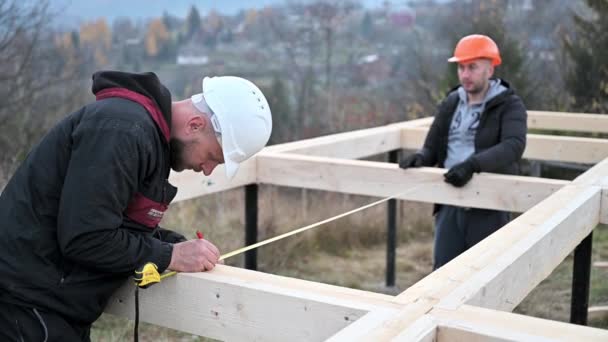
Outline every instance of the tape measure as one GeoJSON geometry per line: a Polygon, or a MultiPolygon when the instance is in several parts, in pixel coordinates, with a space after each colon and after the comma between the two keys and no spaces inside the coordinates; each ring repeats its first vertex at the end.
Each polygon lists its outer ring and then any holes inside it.
{"type": "Polygon", "coordinates": [[[133,279],[136,285],[140,288],[146,288],[152,285],[161,281],[161,277],[158,271],[158,268],[156,264],[151,262],[148,262],[138,269],[135,272],[133,279]]]}

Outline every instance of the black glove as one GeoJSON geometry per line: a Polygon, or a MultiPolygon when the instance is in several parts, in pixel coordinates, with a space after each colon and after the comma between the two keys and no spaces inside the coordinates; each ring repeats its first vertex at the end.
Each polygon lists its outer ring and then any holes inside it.
{"type": "Polygon", "coordinates": [[[158,227],[154,234],[154,237],[164,242],[173,243],[177,243],[187,241],[187,240],[182,234],[166,229],[158,227]]]}
{"type": "Polygon", "coordinates": [[[418,153],[414,153],[399,162],[399,166],[400,168],[405,169],[412,167],[419,167],[423,166],[423,157],[422,155],[418,153]]]}
{"type": "Polygon", "coordinates": [[[444,178],[445,182],[449,183],[457,187],[461,187],[468,183],[471,179],[474,172],[480,172],[479,168],[476,162],[471,159],[465,161],[455,165],[451,168],[444,174],[444,178]]]}

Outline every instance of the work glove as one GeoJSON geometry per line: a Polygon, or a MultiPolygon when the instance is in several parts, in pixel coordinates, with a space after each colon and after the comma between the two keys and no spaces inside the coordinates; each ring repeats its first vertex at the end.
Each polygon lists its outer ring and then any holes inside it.
{"type": "Polygon", "coordinates": [[[163,229],[165,228],[158,227],[154,233],[154,237],[164,242],[173,243],[173,244],[185,241],[187,241],[187,239],[181,234],[168,229],[163,229]]]}
{"type": "Polygon", "coordinates": [[[472,177],[474,172],[480,172],[479,166],[474,160],[469,158],[465,161],[455,165],[451,168],[444,174],[444,178],[445,182],[449,183],[457,187],[461,187],[465,185],[470,181],[472,177]]]}
{"type": "Polygon", "coordinates": [[[399,167],[403,169],[406,169],[412,167],[419,167],[423,166],[423,157],[422,155],[418,153],[414,153],[399,162],[399,167]]]}

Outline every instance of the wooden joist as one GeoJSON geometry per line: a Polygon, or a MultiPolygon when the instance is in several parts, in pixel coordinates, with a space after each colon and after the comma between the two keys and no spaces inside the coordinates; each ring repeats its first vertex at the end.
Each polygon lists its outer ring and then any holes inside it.
{"type": "Polygon", "coordinates": [[[556,130],[576,132],[599,132],[608,133],[608,116],[604,114],[569,113],[542,111],[528,111],[528,129],[535,129],[556,130]]]}
{"type": "MultiPolygon", "coordinates": [[[[500,310],[512,310],[540,281],[546,277],[597,223],[599,219],[599,188],[566,186],[516,219],[441,268],[426,277],[396,297],[397,302],[404,304],[403,309],[395,316],[385,321],[375,321],[376,327],[370,327],[371,323],[367,325],[365,330],[357,330],[361,327],[355,325],[347,327],[335,336],[359,336],[359,341],[387,341],[404,332],[420,317],[435,307],[453,311],[464,304],[472,304],[500,310]]],[[[368,320],[371,312],[360,320],[368,320]]]]}
{"type": "MultiPolygon", "coordinates": [[[[390,296],[283,277],[226,266],[218,265],[212,272],[179,274],[140,292],[140,317],[142,321],[194,334],[223,340],[246,341],[250,340],[269,341],[319,341],[324,340],[370,311],[379,312],[385,315],[395,312],[398,306],[390,296]]],[[[112,298],[105,312],[134,319],[134,284],[129,280],[112,298]]]]}
{"type": "Polygon", "coordinates": [[[401,169],[395,164],[356,160],[348,160],[281,153],[258,155],[258,182],[262,183],[380,197],[386,197],[399,194],[398,199],[435,203],[523,212],[542,200],[569,182],[565,181],[528,177],[489,174],[476,174],[468,185],[462,188],[456,188],[444,182],[443,177],[445,170],[434,168],[401,169]]]}
{"type": "Polygon", "coordinates": [[[510,313],[502,312],[465,305],[456,310],[434,309],[428,314],[435,319],[438,325],[437,332],[437,342],[444,342],[509,341],[574,341],[597,342],[608,340],[608,330],[593,328],[510,313]]]}
{"type": "MultiPolygon", "coordinates": [[[[523,158],[538,160],[547,160],[593,164],[602,161],[608,154],[608,140],[593,138],[589,138],[532,134],[528,134],[526,147],[523,158]]],[[[429,128],[422,127],[405,127],[402,131],[402,147],[407,149],[416,150],[421,148],[429,128]]]]}

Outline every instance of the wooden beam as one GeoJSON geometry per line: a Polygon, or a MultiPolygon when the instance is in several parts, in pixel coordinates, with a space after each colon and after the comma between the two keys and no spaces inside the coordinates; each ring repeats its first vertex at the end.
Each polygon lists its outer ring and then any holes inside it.
{"type": "Polygon", "coordinates": [[[314,189],[380,197],[387,197],[401,193],[397,198],[406,200],[505,210],[523,212],[568,183],[566,181],[516,176],[489,174],[484,173],[475,175],[470,183],[462,188],[456,188],[444,182],[443,177],[444,169],[430,168],[422,168],[402,170],[395,164],[356,160],[347,160],[319,157],[314,157],[280,153],[282,154],[266,154],[258,156],[258,182],[277,185],[314,189]]]}
{"type": "MultiPolygon", "coordinates": [[[[324,340],[370,311],[389,313],[395,312],[398,307],[390,296],[266,274],[222,265],[218,265],[212,272],[179,274],[140,292],[140,319],[146,322],[194,334],[223,340],[304,341],[319,341],[324,340]]],[[[111,299],[105,312],[133,319],[134,311],[134,286],[130,280],[111,299]]]]}
{"type": "MultiPolygon", "coordinates": [[[[533,129],[556,130],[575,132],[589,132],[608,133],[608,116],[604,114],[571,113],[544,111],[533,111],[529,110],[527,120],[528,129],[533,129]]],[[[418,127],[430,126],[433,120],[421,123],[418,127]]]]}
{"type": "Polygon", "coordinates": [[[595,306],[589,307],[588,312],[588,319],[591,320],[604,320],[608,319],[608,305],[603,305],[605,306],[595,306]]]}
{"type": "MultiPolygon", "coordinates": [[[[549,160],[592,164],[602,161],[608,154],[608,140],[603,139],[545,135],[527,134],[527,144],[523,157],[528,159],[543,160],[549,160]]],[[[411,149],[420,149],[424,142],[428,129],[424,127],[404,127],[402,133],[402,148],[411,149]]]]}
{"type": "Polygon", "coordinates": [[[337,157],[347,159],[354,159],[366,157],[383,153],[400,148],[401,130],[404,127],[416,127],[432,121],[432,118],[424,118],[383,126],[329,135],[282,144],[270,146],[264,149],[261,154],[270,153],[288,152],[296,154],[321,156],[330,157],[337,157]]]}
{"type": "Polygon", "coordinates": [[[438,327],[436,319],[430,315],[426,314],[418,319],[407,329],[401,333],[391,340],[393,342],[436,342],[438,337],[437,334],[437,329],[438,327]]]}
{"type": "MultiPolygon", "coordinates": [[[[438,300],[426,296],[422,296],[414,301],[407,303],[402,303],[403,307],[398,313],[390,316],[380,317],[372,311],[353,324],[343,329],[333,336],[330,341],[334,342],[343,341],[391,341],[399,335],[401,340],[405,340],[410,337],[425,341],[429,337],[434,335],[434,327],[431,322],[426,321],[420,322],[421,317],[422,317],[431,310],[433,305],[438,300]]],[[[441,284],[435,284],[435,287],[441,287],[441,284]]]]}
{"type": "Polygon", "coordinates": [[[596,187],[588,187],[566,186],[494,234],[478,244],[480,249],[503,244],[511,239],[505,236],[512,233],[518,235],[517,229],[527,231],[524,237],[506,245],[498,257],[475,273],[441,301],[437,306],[451,309],[455,309],[464,303],[489,308],[509,311],[516,307],[537,285],[550,274],[593,229],[599,223],[600,199],[600,189],[596,187]]]}
{"type": "Polygon", "coordinates": [[[437,342],[462,342],[515,341],[574,341],[597,342],[608,340],[608,330],[593,328],[549,320],[479,308],[466,305],[456,310],[433,309],[429,314],[436,319],[438,325],[437,332],[437,342]]]}
{"type": "MultiPolygon", "coordinates": [[[[361,341],[361,334],[372,332],[395,315],[395,311],[379,310],[374,310],[364,316],[348,326],[348,329],[343,329],[325,341],[327,342],[356,341],[361,341]]],[[[434,336],[434,330],[437,326],[435,325],[431,327],[423,327],[423,332],[419,329],[414,333],[421,333],[425,336],[434,336]]]]}
{"type": "Polygon", "coordinates": [[[597,268],[604,269],[608,269],[608,261],[597,261],[593,263],[593,266],[597,268]]]}
{"type": "Polygon", "coordinates": [[[608,157],[576,178],[573,182],[573,184],[584,186],[598,186],[602,189],[602,193],[600,217],[600,223],[608,224],[608,157]]]}
{"type": "Polygon", "coordinates": [[[523,158],[541,160],[552,160],[556,161],[594,164],[603,160],[608,154],[608,140],[603,139],[559,136],[528,134],[527,139],[527,145],[523,158]]]}
{"type": "Polygon", "coordinates": [[[608,133],[608,116],[604,114],[569,113],[543,111],[528,111],[528,129],[535,129],[560,130],[576,132],[593,132],[608,133]]]}
{"type": "MultiPolygon", "coordinates": [[[[556,266],[561,255],[567,255],[579,239],[579,235],[585,236],[583,226],[589,226],[588,222],[597,222],[599,207],[599,189],[588,189],[571,186],[566,186],[450,262],[421,280],[396,297],[396,300],[404,305],[402,310],[395,316],[383,322],[376,322],[376,328],[368,331],[355,331],[355,326],[346,328],[339,333],[359,334],[361,341],[379,341],[389,340],[402,333],[420,317],[436,307],[440,307],[453,310],[479,296],[483,299],[477,302],[488,307],[505,309],[505,305],[512,306],[533,288],[535,284],[556,266]],[[534,254],[541,250],[549,255],[532,255],[525,249],[528,245],[534,254]],[[506,263],[510,260],[515,259],[513,267],[506,263]],[[557,231],[550,230],[551,226],[560,227],[557,231]],[[534,256],[537,260],[528,260],[534,256]],[[582,222],[575,222],[578,217],[582,222]],[[536,276],[535,270],[541,274],[536,276]],[[545,261],[548,266],[542,266],[545,261]]],[[[361,320],[368,319],[366,314],[361,320]]]]}
{"type": "Polygon", "coordinates": [[[201,173],[196,173],[192,171],[175,172],[171,171],[169,182],[178,188],[178,192],[173,202],[176,202],[227,190],[256,182],[256,162],[254,157],[241,164],[237,173],[232,181],[227,179],[223,165],[219,165],[210,176],[205,176],[201,173]]]}

